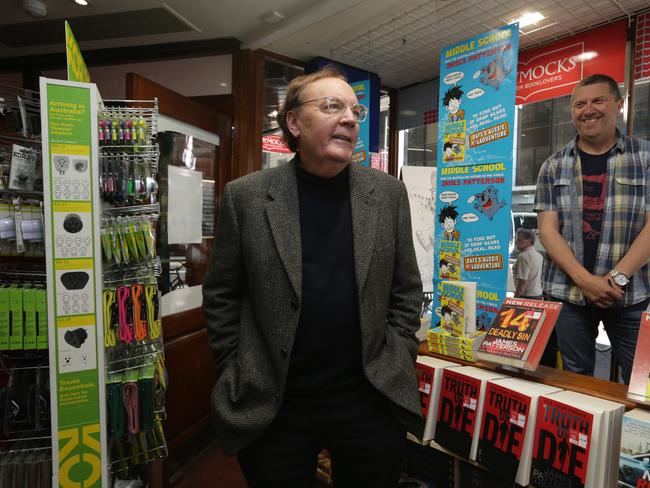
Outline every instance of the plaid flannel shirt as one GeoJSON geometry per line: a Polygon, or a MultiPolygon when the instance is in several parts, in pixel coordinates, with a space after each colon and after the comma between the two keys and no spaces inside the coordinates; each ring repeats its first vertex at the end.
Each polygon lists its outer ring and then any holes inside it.
{"type": "MultiPolygon", "coordinates": [[[[602,276],[612,270],[625,254],[646,223],[646,212],[650,212],[650,142],[632,137],[623,136],[617,131],[617,142],[610,152],[607,163],[606,198],[599,244],[594,269],[594,275],[602,276]]],[[[541,167],[538,177],[534,211],[554,211],[558,213],[559,231],[581,264],[584,257],[582,225],[583,195],[581,167],[576,137],[569,144],[546,160],[541,167]]],[[[547,256],[542,279],[544,291],[554,297],[579,305],[586,305],[583,294],[576,284],[547,256]]],[[[630,278],[621,306],[625,307],[641,302],[650,295],[650,269],[647,263],[630,278]]]]}

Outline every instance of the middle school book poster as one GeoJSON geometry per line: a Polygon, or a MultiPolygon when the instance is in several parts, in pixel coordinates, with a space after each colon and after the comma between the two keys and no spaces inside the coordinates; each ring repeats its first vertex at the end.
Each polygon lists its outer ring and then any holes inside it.
{"type": "MultiPolygon", "coordinates": [[[[439,289],[441,280],[476,281],[478,286],[476,322],[478,331],[488,329],[506,293],[511,220],[510,216],[514,137],[514,120],[518,41],[518,24],[513,24],[474,37],[442,49],[440,76],[436,209],[434,218],[436,227],[434,247],[434,310],[440,311],[439,289]]],[[[439,317],[434,312],[431,327],[438,325],[439,317]]]]}

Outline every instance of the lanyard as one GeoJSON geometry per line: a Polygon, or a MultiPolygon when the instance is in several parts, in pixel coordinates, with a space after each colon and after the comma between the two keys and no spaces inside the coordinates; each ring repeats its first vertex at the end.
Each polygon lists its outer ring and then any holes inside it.
{"type": "Polygon", "coordinates": [[[157,339],[161,333],[161,321],[159,317],[159,303],[157,286],[153,284],[145,285],[146,306],[147,316],[147,321],[149,328],[149,334],[152,339],[157,339]]]}
{"type": "Polygon", "coordinates": [[[142,285],[138,284],[132,285],[130,290],[133,307],[133,320],[135,335],[135,339],[138,341],[145,339],[147,335],[147,321],[143,319],[143,316],[145,311],[141,301],[142,289],[142,285]]]}
{"type": "Polygon", "coordinates": [[[103,313],[104,337],[105,347],[114,347],[116,344],[116,338],[115,331],[113,326],[114,320],[113,314],[115,309],[114,307],[115,303],[115,290],[108,289],[103,292],[103,313]]]}
{"type": "Polygon", "coordinates": [[[133,342],[133,338],[132,311],[131,307],[129,306],[130,296],[130,289],[126,286],[120,286],[118,289],[118,310],[119,316],[120,338],[121,342],[129,343],[133,342]]]}
{"type": "Polygon", "coordinates": [[[128,430],[130,433],[135,434],[139,432],[139,414],[138,391],[137,383],[131,382],[123,384],[123,404],[126,411],[128,430]]]}

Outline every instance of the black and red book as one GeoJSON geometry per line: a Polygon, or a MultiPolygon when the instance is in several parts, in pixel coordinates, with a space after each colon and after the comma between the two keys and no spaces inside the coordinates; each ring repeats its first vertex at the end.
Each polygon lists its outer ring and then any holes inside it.
{"type": "Polygon", "coordinates": [[[487,381],[493,379],[505,377],[501,374],[468,366],[464,367],[448,368],[443,371],[436,427],[434,438],[436,443],[464,458],[475,458],[478,442],[478,434],[480,426],[482,403],[487,381]]]}
{"type": "Polygon", "coordinates": [[[541,396],[538,405],[531,464],[531,484],[538,488],[608,488],[616,485],[618,457],[612,454],[617,452],[620,444],[621,424],[624,405],[569,391],[560,392],[541,396]]]}
{"type": "Polygon", "coordinates": [[[443,370],[448,367],[458,367],[458,364],[426,356],[418,356],[415,364],[418,381],[423,416],[426,420],[424,432],[422,440],[427,441],[433,439],[436,424],[438,401],[443,370]]]}
{"type": "Polygon", "coordinates": [[[494,473],[502,480],[503,486],[511,486],[516,482],[523,486],[529,485],[530,461],[530,452],[532,448],[532,437],[539,395],[553,393],[561,389],[514,378],[488,381],[485,395],[476,461],[489,469],[499,468],[494,473]]]}

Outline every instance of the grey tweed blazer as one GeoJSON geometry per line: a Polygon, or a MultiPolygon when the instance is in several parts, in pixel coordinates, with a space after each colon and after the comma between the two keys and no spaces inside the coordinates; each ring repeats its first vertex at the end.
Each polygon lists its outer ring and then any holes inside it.
{"type": "MultiPolygon", "coordinates": [[[[217,371],[220,375],[211,395],[211,404],[218,437],[226,453],[235,453],[251,442],[271,422],[278,411],[283,397],[290,355],[300,315],[302,292],[302,263],[297,184],[293,163],[250,174],[227,184],[222,198],[212,259],[203,288],[203,310],[210,344],[215,354],[217,371]]],[[[351,165],[350,182],[354,254],[362,344],[362,359],[364,371],[370,383],[389,399],[397,418],[413,433],[421,434],[423,424],[414,364],[418,343],[414,334],[418,328],[422,297],[422,287],[413,246],[407,193],[403,184],[391,176],[372,169],[351,165]]]]}

